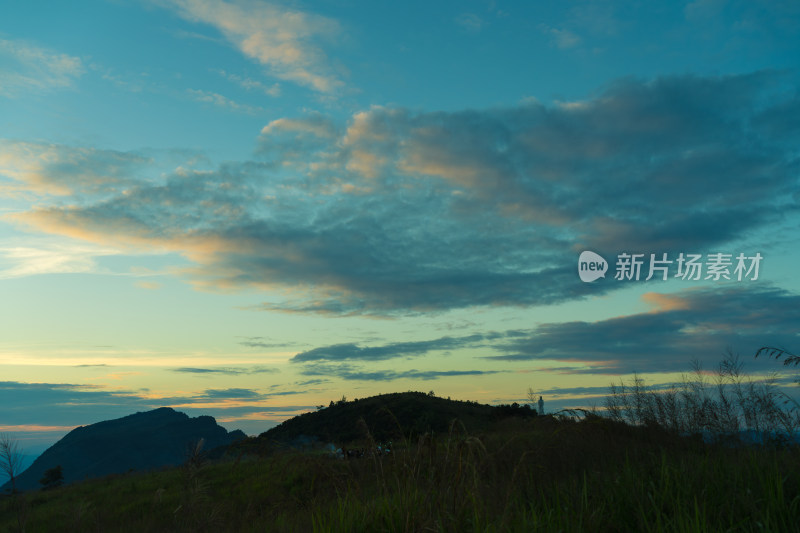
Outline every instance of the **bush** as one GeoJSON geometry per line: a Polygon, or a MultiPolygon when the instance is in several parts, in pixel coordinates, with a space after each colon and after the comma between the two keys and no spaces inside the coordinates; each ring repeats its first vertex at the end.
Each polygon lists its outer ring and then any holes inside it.
{"type": "Polygon", "coordinates": [[[778,389],[775,376],[756,381],[744,375],[739,357],[728,352],[720,363],[712,380],[708,381],[698,362],[694,364],[693,378],[682,375],[682,382],[660,390],[649,389],[637,374],[630,383],[610,384],[610,394],[605,401],[608,417],[635,425],[658,425],[670,431],[682,434],[702,434],[716,440],[737,438],[743,430],[766,440],[772,439],[776,435],[793,435],[800,427],[800,408],[786,401],[787,396],[778,389]]]}

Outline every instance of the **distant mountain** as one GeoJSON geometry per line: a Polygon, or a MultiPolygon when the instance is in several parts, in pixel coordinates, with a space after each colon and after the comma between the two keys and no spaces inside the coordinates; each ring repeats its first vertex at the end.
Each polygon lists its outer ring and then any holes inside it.
{"type": "MultiPolygon", "coordinates": [[[[41,486],[39,482],[46,471],[59,465],[63,468],[64,483],[133,470],[149,470],[166,466],[182,464],[185,460],[188,446],[202,438],[205,450],[227,445],[247,436],[239,430],[230,432],[218,425],[213,417],[203,416],[193,418],[169,408],[163,407],[151,411],[138,413],[121,418],[76,428],[39,456],[30,467],[16,478],[16,485],[19,490],[37,489],[41,486]]],[[[6,483],[1,491],[10,490],[10,483],[6,483]]]]}
{"type": "Polygon", "coordinates": [[[366,429],[376,442],[398,441],[405,437],[414,437],[427,432],[444,433],[448,431],[453,420],[458,420],[457,430],[461,431],[461,424],[470,433],[491,430],[498,423],[510,418],[520,419],[536,417],[536,412],[525,405],[508,405],[492,406],[475,402],[451,400],[419,392],[404,392],[379,395],[351,401],[340,401],[314,412],[306,413],[287,420],[257,437],[238,442],[232,447],[248,451],[265,450],[276,444],[303,445],[314,443],[332,443],[338,446],[362,440],[366,437],[366,429]]]}

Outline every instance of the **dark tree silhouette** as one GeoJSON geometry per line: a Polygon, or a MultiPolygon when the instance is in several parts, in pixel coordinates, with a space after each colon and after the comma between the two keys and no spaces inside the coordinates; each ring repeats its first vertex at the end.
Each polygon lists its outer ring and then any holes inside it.
{"type": "Polygon", "coordinates": [[[12,488],[12,492],[16,492],[15,480],[20,471],[22,464],[23,456],[16,440],[8,434],[2,433],[0,436],[0,471],[2,471],[9,477],[12,488]]]}
{"type": "Polygon", "coordinates": [[[45,490],[52,489],[60,486],[63,482],[63,473],[61,465],[56,466],[56,467],[49,469],[45,472],[43,477],[39,481],[42,486],[42,489],[45,490]]]}

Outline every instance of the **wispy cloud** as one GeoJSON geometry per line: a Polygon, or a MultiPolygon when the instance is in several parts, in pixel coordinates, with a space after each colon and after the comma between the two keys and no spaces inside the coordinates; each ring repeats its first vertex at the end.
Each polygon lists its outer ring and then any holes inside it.
{"type": "Polygon", "coordinates": [[[227,2],[222,0],[164,0],[163,4],[171,7],[182,17],[193,22],[201,22],[213,26],[244,54],[268,68],[270,73],[278,78],[306,86],[323,93],[330,93],[343,85],[329,65],[329,60],[317,41],[335,36],[340,32],[339,26],[335,21],[315,14],[292,9],[273,3],[244,0],[227,2]]]}
{"type": "Polygon", "coordinates": [[[476,33],[480,32],[485,23],[483,19],[474,13],[463,13],[455,18],[455,23],[470,32],[476,33]]]}
{"type": "Polygon", "coordinates": [[[361,367],[345,364],[311,363],[303,367],[300,374],[311,376],[321,376],[334,377],[350,381],[393,381],[401,379],[421,380],[426,381],[450,377],[491,375],[506,372],[505,370],[423,370],[411,369],[403,371],[387,370],[368,370],[361,367]]]}
{"type": "Polygon", "coordinates": [[[310,379],[312,380],[307,380],[299,382],[297,382],[293,385],[301,387],[312,385],[319,385],[325,383],[327,383],[331,380],[323,379],[310,379]]]}
{"type": "Polygon", "coordinates": [[[187,94],[193,99],[199,102],[208,103],[218,107],[224,108],[229,110],[251,114],[257,113],[264,110],[261,108],[239,103],[218,93],[194,89],[187,89],[187,94]]]}
{"type": "Polygon", "coordinates": [[[281,89],[280,84],[276,83],[271,85],[267,85],[260,81],[252,79],[246,76],[242,76],[232,73],[227,72],[224,70],[219,70],[218,73],[223,77],[235,83],[246,90],[259,92],[269,96],[276,97],[281,95],[281,89]]]}
{"type": "Polygon", "coordinates": [[[273,342],[263,337],[246,337],[244,341],[239,342],[240,345],[252,348],[286,348],[288,347],[297,346],[298,343],[294,342],[273,342]]]}
{"type": "Polygon", "coordinates": [[[254,366],[232,367],[215,367],[209,368],[187,367],[183,367],[171,369],[174,372],[196,374],[215,374],[234,375],[247,374],[270,373],[277,373],[281,371],[277,368],[258,365],[252,365],[254,366]]]}
{"type": "Polygon", "coordinates": [[[569,49],[577,47],[581,44],[581,38],[573,32],[567,29],[562,29],[549,26],[544,24],[539,24],[539,30],[550,38],[553,45],[560,49],[569,49]]]}
{"type": "Polygon", "coordinates": [[[316,348],[299,353],[292,357],[291,362],[300,363],[315,361],[340,361],[347,360],[376,361],[404,357],[416,357],[424,355],[432,351],[448,350],[471,346],[479,345],[490,336],[480,335],[471,335],[463,337],[445,337],[433,340],[425,341],[391,343],[379,346],[361,347],[352,343],[340,344],[316,348]]]}
{"type": "Polygon", "coordinates": [[[265,398],[265,395],[251,389],[235,388],[230,388],[226,389],[206,389],[200,397],[208,399],[240,399],[252,400],[265,398]]]}
{"type": "Polygon", "coordinates": [[[59,53],[25,42],[0,39],[0,96],[14,97],[33,91],[47,91],[72,87],[74,83],[85,71],[81,58],[59,53]]]}
{"type": "Polygon", "coordinates": [[[99,268],[96,259],[103,256],[116,255],[118,251],[111,248],[94,246],[84,243],[61,243],[46,239],[32,237],[27,239],[25,244],[14,242],[0,242],[0,279],[7,279],[45,274],[66,273],[82,273],[97,272],[99,268]]]}
{"type": "Polygon", "coordinates": [[[139,281],[135,284],[139,287],[143,289],[150,290],[156,290],[160,288],[161,288],[161,284],[157,282],[149,281],[139,281]]]}

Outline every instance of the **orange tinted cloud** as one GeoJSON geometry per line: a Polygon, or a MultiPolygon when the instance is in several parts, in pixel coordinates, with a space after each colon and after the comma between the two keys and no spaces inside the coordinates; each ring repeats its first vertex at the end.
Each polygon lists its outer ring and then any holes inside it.
{"type": "Polygon", "coordinates": [[[34,424],[27,424],[23,425],[10,425],[0,426],[0,431],[5,432],[64,432],[68,432],[78,427],[74,425],[62,426],[36,425],[34,424]]]}
{"type": "Polygon", "coordinates": [[[649,292],[642,295],[642,300],[653,308],[651,312],[656,313],[677,310],[685,310],[690,308],[689,302],[681,296],[649,292]]]}

